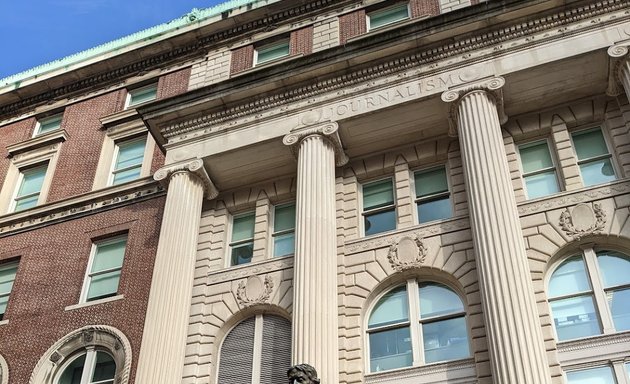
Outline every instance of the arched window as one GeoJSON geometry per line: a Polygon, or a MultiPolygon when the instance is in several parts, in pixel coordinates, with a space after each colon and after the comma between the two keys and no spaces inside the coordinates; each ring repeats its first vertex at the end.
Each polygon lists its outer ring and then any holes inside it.
{"type": "Polygon", "coordinates": [[[65,367],[62,368],[61,373],[56,384],[114,384],[116,369],[116,364],[113,357],[106,352],[97,350],[91,348],[86,351],[80,353],[74,358],[69,360],[65,367]]]}
{"type": "Polygon", "coordinates": [[[371,311],[368,319],[367,330],[369,343],[370,371],[375,372],[392,369],[462,359],[470,357],[470,349],[465,309],[461,299],[453,290],[442,284],[431,282],[419,282],[412,279],[402,286],[397,287],[385,293],[377,302],[371,311]]]}
{"type": "Polygon", "coordinates": [[[582,254],[570,257],[561,263],[554,271],[549,281],[548,290],[548,295],[558,341],[564,341],[598,335],[630,330],[630,257],[617,252],[609,251],[595,251],[591,248],[586,248],[582,254]]]}
{"type": "Polygon", "coordinates": [[[237,384],[248,383],[273,384],[285,382],[287,369],[291,366],[291,322],[279,316],[258,314],[241,322],[231,329],[225,338],[221,347],[219,359],[218,382],[222,384],[237,384]]]}

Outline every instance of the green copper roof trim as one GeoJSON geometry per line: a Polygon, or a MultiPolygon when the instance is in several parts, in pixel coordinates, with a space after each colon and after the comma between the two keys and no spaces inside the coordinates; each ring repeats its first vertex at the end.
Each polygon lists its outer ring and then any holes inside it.
{"type": "Polygon", "coordinates": [[[20,82],[29,78],[39,76],[49,72],[73,65],[100,55],[112,52],[126,47],[132,44],[142,41],[147,41],[164,34],[178,29],[185,26],[203,21],[221,14],[230,11],[246,6],[250,9],[258,8],[267,4],[273,3],[280,0],[231,0],[212,7],[201,9],[194,8],[191,12],[176,19],[123,37],[42,65],[37,66],[25,71],[0,79],[0,86],[6,86],[14,83],[15,88],[19,87],[20,82]]]}

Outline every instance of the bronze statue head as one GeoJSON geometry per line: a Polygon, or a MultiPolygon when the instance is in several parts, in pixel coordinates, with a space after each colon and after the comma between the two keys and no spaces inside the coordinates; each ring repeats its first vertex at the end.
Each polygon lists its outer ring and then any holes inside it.
{"type": "Polygon", "coordinates": [[[287,376],[289,380],[289,384],[319,384],[320,382],[318,377],[317,372],[313,367],[307,364],[299,364],[290,368],[287,372],[287,376]]]}

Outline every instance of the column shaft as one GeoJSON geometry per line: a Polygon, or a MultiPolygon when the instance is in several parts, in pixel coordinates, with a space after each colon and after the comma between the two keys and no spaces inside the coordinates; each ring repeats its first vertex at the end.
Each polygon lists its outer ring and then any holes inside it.
{"type": "Polygon", "coordinates": [[[622,61],[621,65],[620,74],[620,79],[624,88],[628,100],[630,100],[630,57],[626,56],[622,61]]]}
{"type": "Polygon", "coordinates": [[[551,381],[544,343],[529,271],[525,246],[505,152],[497,108],[494,98],[487,91],[477,90],[465,94],[459,102],[458,121],[460,142],[464,166],[476,258],[494,382],[498,384],[543,384],[551,381]]]}
{"type": "Polygon", "coordinates": [[[142,343],[135,383],[140,384],[173,383],[181,383],[184,362],[196,256],[197,241],[204,191],[204,186],[200,178],[187,171],[177,171],[171,175],[160,234],[144,328],[142,343]]]}
{"type": "Polygon", "coordinates": [[[293,286],[294,292],[293,302],[292,355],[293,364],[308,363],[318,370],[322,383],[327,384],[338,384],[338,329],[337,284],[336,217],[335,204],[335,151],[330,142],[320,134],[313,134],[301,140],[298,158],[296,245],[293,286]]]}

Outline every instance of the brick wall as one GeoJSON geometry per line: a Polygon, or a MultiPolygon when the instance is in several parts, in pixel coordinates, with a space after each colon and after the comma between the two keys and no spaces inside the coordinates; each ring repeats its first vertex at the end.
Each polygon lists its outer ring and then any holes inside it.
{"type": "Polygon", "coordinates": [[[360,9],[360,10],[340,16],[339,19],[339,34],[340,44],[345,44],[350,38],[364,34],[367,32],[366,18],[366,14],[365,9],[360,9]]]}
{"type": "Polygon", "coordinates": [[[0,261],[20,256],[18,271],[5,316],[9,323],[0,326],[0,354],[7,359],[12,384],[27,383],[36,364],[49,347],[69,332],[88,325],[109,325],[122,331],[131,342],[133,353],[133,363],[130,383],[133,383],[144,324],[144,320],[161,220],[164,198],[157,198],[129,206],[53,225],[0,239],[0,261]],[[121,231],[128,230],[128,243],[118,293],[124,295],[124,299],[66,311],[65,307],[78,303],[93,238],[121,231]]]}
{"type": "Polygon", "coordinates": [[[7,146],[27,140],[33,133],[36,122],[35,118],[29,118],[0,128],[0,148],[2,148],[3,154],[0,158],[0,180],[4,181],[8,171],[10,163],[6,149],[7,146]]]}
{"type": "Polygon", "coordinates": [[[308,27],[297,30],[291,32],[290,37],[290,55],[309,54],[313,52],[313,26],[308,26],[308,27]]]}
{"type": "Polygon", "coordinates": [[[244,47],[239,48],[232,51],[231,63],[230,72],[232,74],[236,73],[241,72],[252,67],[253,65],[253,61],[254,49],[253,45],[249,45],[244,47]]]}
{"type": "Polygon", "coordinates": [[[189,80],[191,75],[191,68],[190,67],[170,73],[160,77],[158,83],[157,98],[159,99],[166,98],[186,92],[188,89],[189,80]]]}
{"type": "MultiPolygon", "coordinates": [[[[424,17],[429,16],[434,16],[440,14],[440,1],[444,2],[446,0],[411,0],[410,5],[412,18],[424,17]]],[[[460,0],[451,0],[457,2],[460,0]]]]}

